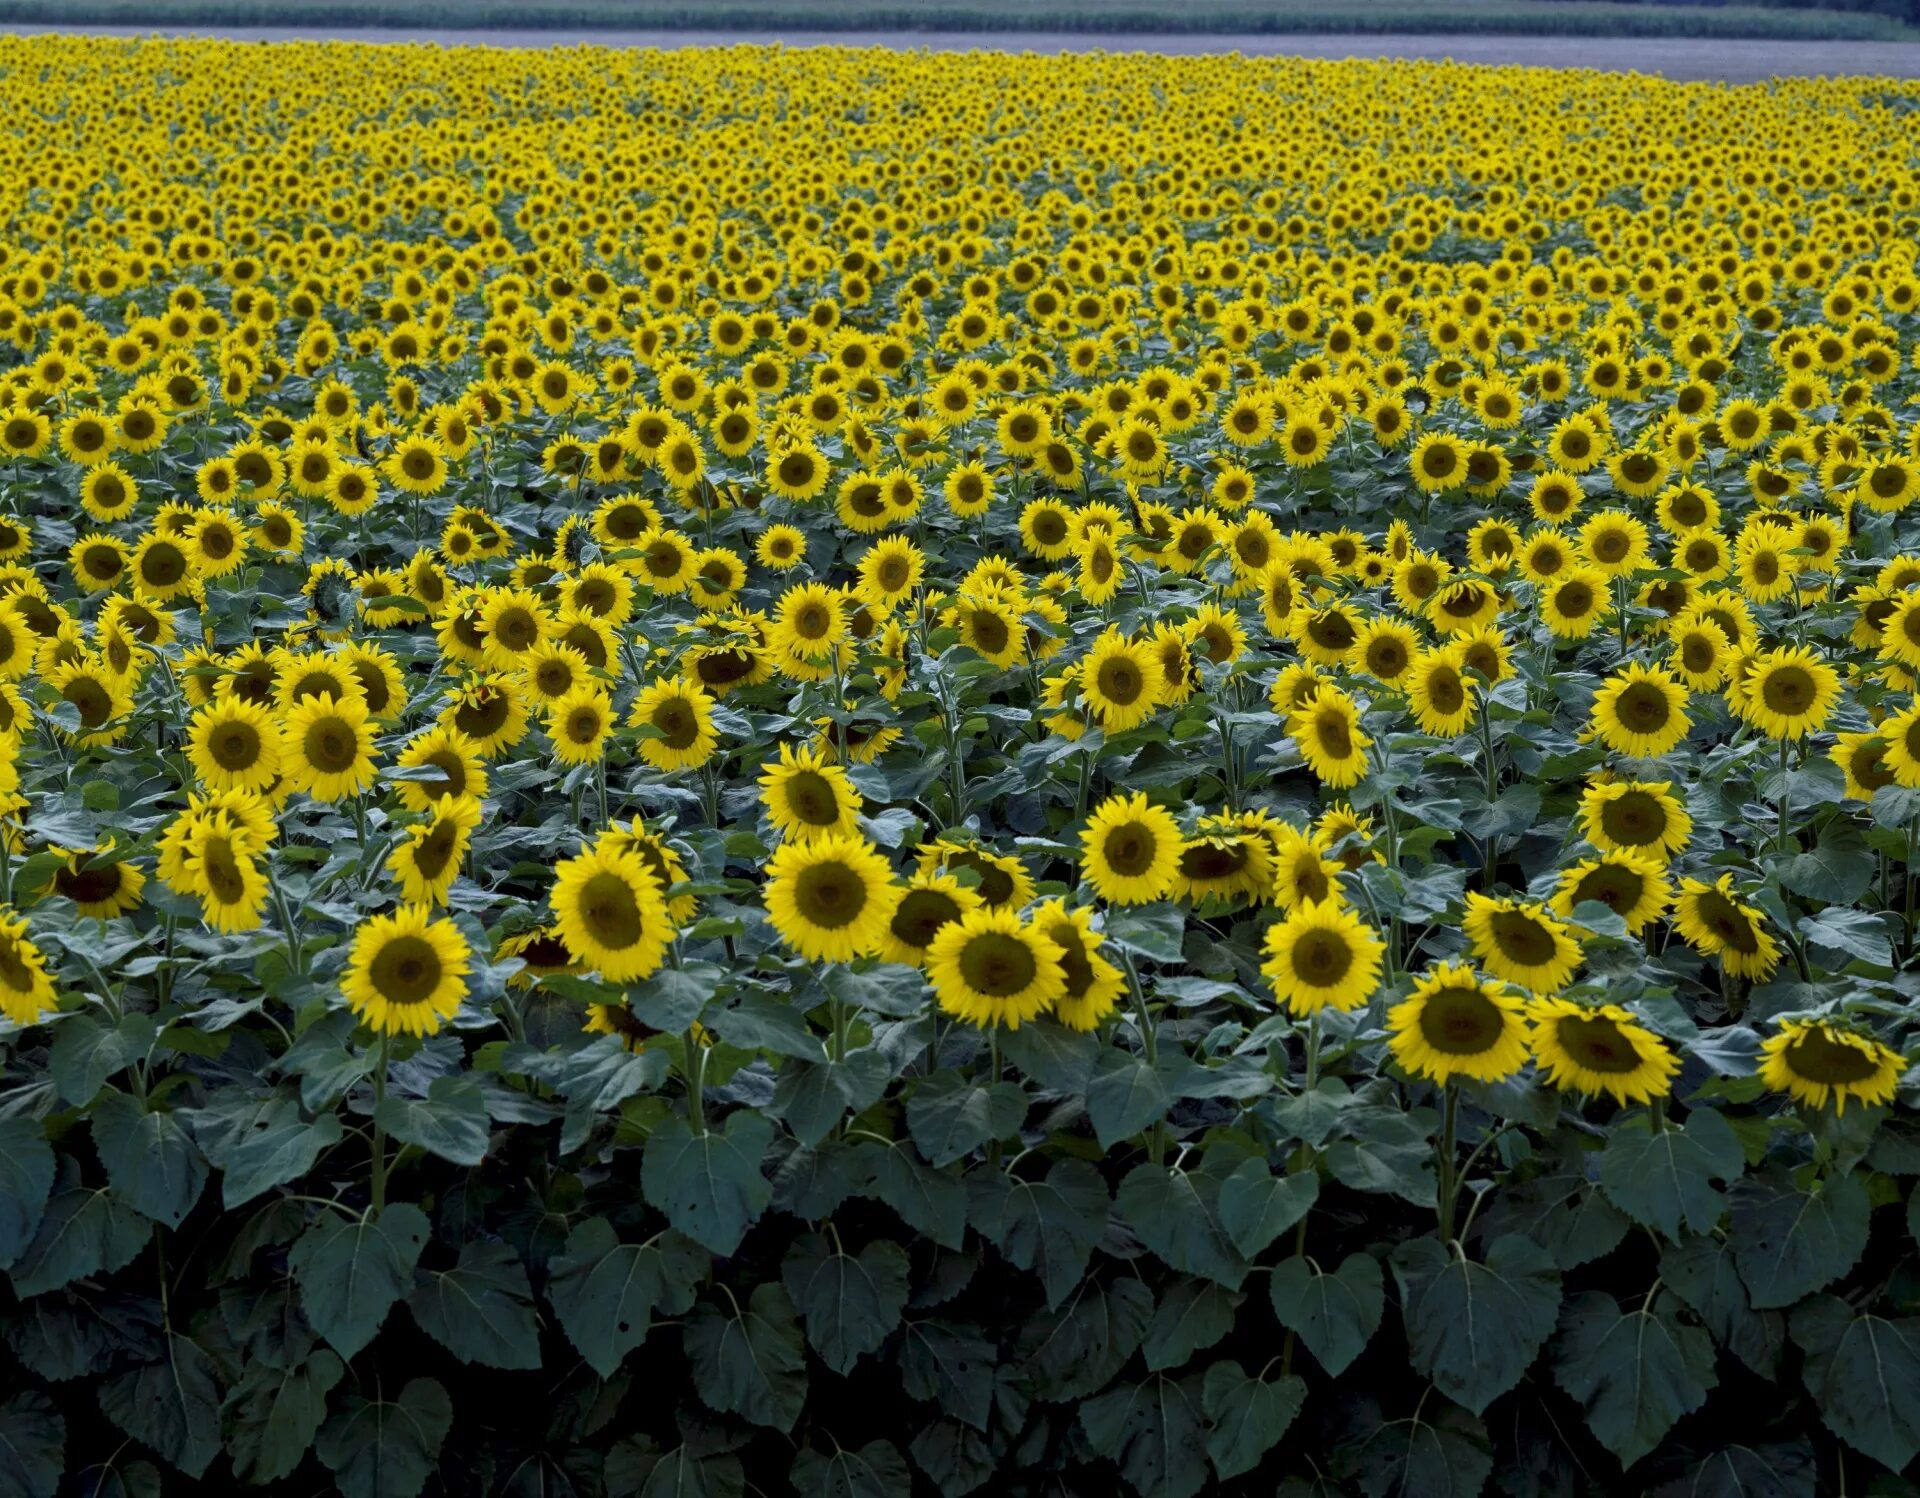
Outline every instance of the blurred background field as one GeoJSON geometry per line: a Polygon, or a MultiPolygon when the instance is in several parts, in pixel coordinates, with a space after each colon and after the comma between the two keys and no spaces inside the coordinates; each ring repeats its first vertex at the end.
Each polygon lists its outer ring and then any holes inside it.
{"type": "Polygon", "coordinates": [[[1830,0],[1824,4],[1788,3],[1695,4],[1645,0],[1346,0],[1339,4],[1303,0],[1193,0],[1175,7],[1162,0],[677,0],[0,0],[0,23],[60,26],[214,27],[411,28],[431,31],[684,29],[786,33],[904,32],[1103,33],[1130,35],[1220,35],[1407,34],[1876,40],[1920,37],[1920,0],[1830,0]]]}

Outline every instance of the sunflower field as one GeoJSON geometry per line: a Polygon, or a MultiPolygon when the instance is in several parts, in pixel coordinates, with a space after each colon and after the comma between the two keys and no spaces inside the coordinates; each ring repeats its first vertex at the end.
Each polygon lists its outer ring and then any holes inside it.
{"type": "Polygon", "coordinates": [[[293,1495],[1319,1495],[1905,1493],[1920,1442],[1920,575],[1920,100],[1889,79],[1680,86],[1645,77],[1410,64],[798,50],[544,51],[0,38],[0,1472],[0,1498],[264,1492],[293,1495]]]}

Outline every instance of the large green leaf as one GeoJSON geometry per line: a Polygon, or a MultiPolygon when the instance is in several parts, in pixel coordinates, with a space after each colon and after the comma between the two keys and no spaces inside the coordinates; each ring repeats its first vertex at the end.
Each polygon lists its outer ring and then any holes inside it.
{"type": "Polygon", "coordinates": [[[147,1055],[158,1034],[158,1026],[151,1015],[134,1011],[112,1026],[104,1025],[87,1013],[76,1015],[59,1025],[49,1051],[48,1074],[63,1100],[76,1107],[85,1107],[93,1101],[108,1078],[147,1055]]]}
{"type": "Polygon", "coordinates": [[[1024,1091],[1014,1081],[982,1084],[957,1071],[940,1071],[919,1084],[906,1102],[906,1116],[913,1141],[932,1166],[941,1167],[968,1156],[984,1144],[1013,1135],[1026,1115],[1028,1103],[1024,1091]]]}
{"type": "Polygon", "coordinates": [[[934,1405],[940,1413],[957,1419],[977,1430],[985,1431],[993,1399],[997,1349],[981,1335],[979,1328],[961,1324],[909,1319],[904,1323],[900,1361],[902,1385],[910,1398],[934,1405]]]}
{"type": "Polygon", "coordinates": [[[889,1206],[907,1226],[949,1249],[960,1249],[965,1239],[968,1208],[968,1187],[959,1177],[936,1170],[924,1162],[905,1141],[889,1146],[863,1142],[860,1157],[870,1172],[862,1191],[889,1206]]]}
{"type": "Polygon", "coordinates": [[[1295,1375],[1285,1375],[1273,1380],[1248,1375],[1239,1362],[1225,1359],[1208,1367],[1203,1381],[1203,1406],[1211,1427],[1207,1435],[1207,1453],[1219,1478],[1227,1479],[1252,1471],[1272,1448],[1281,1441],[1307,1399],[1306,1381],[1295,1375]]]}
{"type": "Polygon", "coordinates": [[[897,1498],[911,1491],[911,1477],[905,1460],[889,1441],[875,1440],[853,1451],[836,1445],[831,1456],[809,1447],[801,1452],[792,1466],[791,1481],[800,1498],[897,1498]]]}
{"type": "Polygon", "coordinates": [[[424,1376],[407,1382],[395,1398],[350,1396],[320,1431],[315,1444],[316,1454],[333,1474],[342,1498],[413,1498],[422,1491],[434,1469],[453,1420],[453,1405],[441,1383],[424,1376]]]}
{"type": "Polygon", "coordinates": [[[1395,1249],[1390,1259],[1399,1288],[1412,1368],[1435,1382],[1442,1392],[1475,1414],[1516,1385],[1555,1328],[1561,1300],[1559,1274],[1543,1248],[1511,1234],[1492,1241],[1484,1262],[1472,1260],[1461,1248],[1429,1238],[1409,1240],[1395,1249]]]}
{"type": "Polygon", "coordinates": [[[195,1140],[208,1159],[223,1172],[222,1191],[224,1206],[230,1211],[272,1188],[306,1176],[322,1152],[337,1144],[344,1134],[339,1118],[329,1111],[310,1121],[304,1117],[296,1088],[285,1086],[272,1094],[255,1094],[239,1088],[228,1089],[190,1117],[195,1140]]]}
{"type": "Polygon", "coordinates": [[[1785,1316],[1778,1310],[1755,1311],[1736,1265],[1734,1246],[1730,1238],[1706,1235],[1666,1246],[1658,1264],[1663,1282],[1699,1316],[1717,1343],[1766,1379],[1776,1378],[1786,1335],[1785,1316]]]}
{"type": "Polygon", "coordinates": [[[1736,1261],[1756,1309],[1788,1306],[1844,1276],[1858,1260],[1867,1243],[1870,1207],[1866,1188],[1855,1176],[1831,1176],[1815,1190],[1803,1190],[1785,1170],[1773,1170],[1744,1180],[1732,1191],[1731,1234],[1736,1261]]]}
{"type": "Polygon", "coordinates": [[[1179,1368],[1197,1352],[1217,1344],[1233,1327],[1242,1297],[1209,1281],[1180,1279],[1168,1287],[1155,1310],[1143,1345],[1146,1367],[1155,1370],[1179,1368]]]}
{"type": "Polygon", "coordinates": [[[1190,1498],[1207,1484],[1207,1440],[1203,1414],[1202,1381],[1197,1375],[1179,1379],[1165,1373],[1151,1375],[1139,1385],[1126,1384],[1084,1402],[1079,1410],[1079,1424],[1092,1450],[1116,1462],[1126,1482],[1140,1498],[1190,1498]]]}
{"type": "Polygon", "coordinates": [[[1364,1252],[1351,1253],[1332,1272],[1305,1256],[1294,1256],[1272,1268],[1269,1286],[1271,1305],[1280,1324],[1296,1334],[1330,1376],[1338,1376],[1359,1356],[1379,1327],[1384,1311],[1384,1277],[1378,1261],[1364,1252]]]}
{"type": "Polygon", "coordinates": [[[979,1432],[958,1421],[943,1418],[924,1425],[908,1444],[915,1462],[946,1498],[962,1498],[984,1486],[999,1469],[990,1444],[979,1432]]]}
{"type": "Polygon", "coordinates": [[[1230,1288],[1237,1288],[1249,1268],[1228,1236],[1219,1218],[1220,1181],[1204,1172],[1143,1162],[1127,1174],[1115,1195],[1118,1209],[1143,1243],[1177,1272],[1204,1276],[1230,1288]]]}
{"type": "Polygon", "coordinates": [[[1031,1374],[1038,1397],[1053,1402],[1072,1402],[1106,1387],[1139,1347],[1154,1310],[1151,1292],[1136,1279],[1119,1279],[1108,1282],[1088,1277],[1063,1305],[1027,1320],[1020,1326],[1016,1351],[1031,1374]]]}
{"type": "Polygon", "coordinates": [[[1586,1291],[1571,1298],[1563,1311],[1555,1361],[1555,1381],[1586,1408],[1588,1425],[1601,1443],[1628,1468],[1653,1451],[1682,1416],[1700,1407],[1716,1383],[1714,1346],[1706,1331],[1681,1321],[1677,1298],[1664,1293],[1623,1312],[1611,1295],[1586,1291]]]}
{"type": "Polygon", "coordinates": [[[1407,1417],[1388,1420],[1372,1397],[1357,1399],[1350,1415],[1351,1437],[1338,1453],[1340,1475],[1349,1477],[1368,1498],[1478,1498],[1494,1470],[1491,1442],[1479,1417],[1446,1402],[1422,1398],[1407,1417]]]}
{"type": "Polygon", "coordinates": [[[1683,1480],[1659,1488],[1657,1498],[1818,1498],[1819,1463],[1812,1446],[1803,1441],[1726,1446],[1702,1459],[1683,1480]]]}
{"type": "Polygon", "coordinates": [[[694,1388],[711,1409],[787,1432],[799,1417],[807,1392],[806,1362],[794,1306],[783,1286],[770,1281],[755,1288],[746,1307],[730,1300],[722,1308],[707,1300],[694,1307],[682,1334],[694,1388]]]}
{"type": "Polygon", "coordinates": [[[221,1451],[220,1401],[211,1360],[194,1342],[176,1333],[166,1336],[162,1360],[108,1378],[99,1388],[99,1408],[114,1424],[191,1478],[199,1479],[221,1451]]]}
{"type": "Polygon", "coordinates": [[[462,1246],[456,1266],[446,1270],[419,1269],[407,1304],[419,1326],[462,1361],[503,1369],[532,1369],[541,1366],[538,1322],[533,1305],[532,1289],[518,1253],[508,1244],[473,1241],[462,1246]]]}
{"type": "Polygon", "coordinates": [[[33,1236],[11,1271],[14,1290],[23,1297],[44,1293],[83,1278],[123,1268],[141,1253],[153,1232],[150,1221],[103,1189],[72,1185],[53,1194],[33,1236]]]}
{"type": "Polygon", "coordinates": [[[782,1266],[782,1278],[805,1327],[808,1341],[829,1367],[845,1375],[861,1357],[876,1351],[899,1322],[909,1296],[909,1256],[898,1244],[882,1239],[871,1242],[853,1256],[842,1251],[837,1240],[816,1233],[802,1236],[789,1252],[782,1266]]]}
{"type": "Polygon", "coordinates": [[[1431,1135],[1414,1117],[1390,1107],[1368,1106],[1346,1108],[1340,1124],[1346,1136],[1331,1142],[1324,1155],[1328,1169],[1338,1181],[1356,1191],[1394,1194],[1420,1207],[1431,1209],[1436,1196],[1431,1135]]]}
{"type": "Polygon", "coordinates": [[[630,1437],[618,1442],[608,1454],[603,1470],[607,1498],[742,1498],[746,1491],[745,1476],[738,1458],[731,1454],[694,1451],[684,1445],[664,1453],[644,1438],[630,1437]]]}
{"type": "Polygon", "coordinates": [[[34,1390],[16,1392],[0,1403],[0,1498],[55,1498],[63,1475],[66,1422],[50,1398],[34,1390]]]}
{"type": "Polygon", "coordinates": [[[838,1062],[790,1062],[782,1068],[769,1111],[785,1121],[797,1140],[809,1147],[820,1144],[851,1111],[858,1112],[874,1104],[884,1092],[891,1075],[885,1055],[870,1047],[854,1051],[838,1062]]]}
{"type": "Polygon", "coordinates": [[[771,1187],[760,1167],[772,1137],[773,1125],[763,1116],[747,1109],[730,1114],[722,1131],[708,1130],[697,1135],[682,1118],[670,1118],[657,1125],[644,1147],[641,1182],[647,1201],[662,1211],[676,1230],[720,1255],[731,1255],[771,1200],[771,1187]]]}
{"type": "Polygon", "coordinates": [[[1219,1197],[1219,1214],[1222,1227],[1240,1253],[1249,1260],[1256,1257],[1281,1234],[1296,1225],[1318,1199],[1320,1179],[1312,1170],[1276,1176],[1263,1159],[1256,1157],[1244,1160],[1222,1181],[1219,1197]]]}
{"type": "Polygon", "coordinates": [[[1049,1308],[1060,1304],[1085,1275],[1093,1249],[1107,1229],[1111,1208],[1107,1187],[1098,1172],[1081,1160],[1056,1160],[1043,1178],[1031,1179],[994,1172],[978,1172],[969,1179],[972,1223],[1016,1268],[1039,1273],[1049,1308]]]}
{"type": "Polygon", "coordinates": [[[411,1288],[414,1267],[431,1234],[426,1214],[407,1202],[355,1216],[328,1209],[298,1238],[288,1256],[289,1268],[300,1291],[301,1308],[308,1321],[344,1358],[351,1359],[374,1338],[395,1302],[411,1288]]]}
{"type": "Polygon", "coordinates": [[[110,1090],[98,1097],[91,1114],[92,1138],[114,1193],[137,1211],[170,1227],[178,1227],[198,1200],[209,1174],[205,1157],[170,1113],[148,1110],[140,1101],[125,1093],[110,1090]]]}
{"type": "Polygon", "coordinates": [[[1601,1156],[1600,1186],[1612,1203],[1642,1225],[1653,1227],[1670,1241],[1679,1238],[1683,1227],[1699,1234],[1712,1231],[1726,1208],[1726,1198],[1711,1182],[1738,1180],[1746,1165],[1743,1150],[1731,1127],[1716,1110],[1696,1107],[1682,1128],[1648,1129],[1644,1121],[1614,1125],[1601,1156]]]}
{"type": "Polygon", "coordinates": [[[1891,1319],[1855,1308],[1836,1296],[1820,1295],[1795,1311],[1790,1322],[1792,1338],[1806,1353],[1802,1377],[1830,1429],[1850,1445],[1895,1472],[1903,1471],[1920,1451],[1920,1318],[1891,1319]]]}
{"type": "Polygon", "coordinates": [[[50,1196],[56,1172],[54,1153],[40,1124],[31,1118],[0,1118],[0,1269],[10,1268],[33,1239],[50,1196]]]}
{"type": "Polygon", "coordinates": [[[227,1444],[236,1477],[251,1484],[265,1484],[290,1476],[304,1459],[327,1415],[327,1397],[344,1376],[344,1365],[333,1353],[322,1348],[306,1361],[290,1369],[251,1362],[228,1397],[225,1411],[229,1425],[227,1444]]]}
{"type": "Polygon", "coordinates": [[[479,1166],[487,1153],[489,1134],[488,1116],[480,1087],[472,1077],[451,1075],[434,1078],[425,1097],[386,1096],[375,1111],[375,1119],[393,1138],[463,1167],[479,1166]]]}
{"type": "Polygon", "coordinates": [[[699,1246],[671,1231],[642,1244],[623,1244],[605,1218],[591,1218],[573,1227],[563,1250],[549,1262],[548,1293],[561,1326],[591,1368],[603,1378],[612,1378],[625,1355],[645,1342],[655,1310],[676,1316],[692,1306],[698,1283],[708,1269],[708,1256],[699,1246]]]}
{"type": "Polygon", "coordinates": [[[1103,1150],[1111,1150],[1165,1116],[1171,1103],[1160,1074],[1142,1058],[1110,1046],[1100,1051],[1086,1090],[1087,1113],[1103,1150]]]}

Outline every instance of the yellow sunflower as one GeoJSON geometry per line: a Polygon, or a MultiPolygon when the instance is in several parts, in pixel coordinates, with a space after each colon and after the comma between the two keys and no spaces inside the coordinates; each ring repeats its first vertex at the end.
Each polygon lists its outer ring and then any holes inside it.
{"type": "Polygon", "coordinates": [[[1143,792],[1108,797],[1089,817],[1081,838],[1085,877],[1100,897],[1110,903],[1130,905],[1148,903],[1164,898],[1176,876],[1183,840],[1178,823],[1167,809],[1149,803],[1143,792]]]}
{"type": "Polygon", "coordinates": [[[340,988],[358,1019],[381,1034],[434,1035],[456,1014],[466,993],[470,951],[465,938],[451,920],[435,919],[421,906],[403,906],[399,910],[364,921],[356,931],[340,988]]]}
{"type": "Polygon", "coordinates": [[[764,903],[768,917],[781,938],[802,956],[813,962],[846,962],[878,951],[904,892],[894,884],[887,860],[865,840],[842,834],[831,834],[803,842],[783,842],[768,861],[764,903]]]}
{"type": "Polygon", "coordinates": [[[1666,1096],[1680,1064],[1669,1045],[1622,1007],[1609,1004],[1585,1005],[1558,998],[1535,998],[1528,1007],[1533,1055],[1545,1080],[1558,1089],[1592,1095],[1606,1093],[1620,1104],[1647,1103],[1666,1096]]]}
{"type": "Polygon", "coordinates": [[[1778,941],[1768,929],[1761,911],[1740,901],[1733,892],[1733,873],[1727,873],[1711,884],[1692,878],[1683,879],[1675,907],[1675,926],[1682,938],[1703,955],[1717,957],[1728,974],[1759,980],[1769,977],[1780,962],[1781,950],[1778,941]]]}
{"type": "Polygon", "coordinates": [[[1907,1058],[1870,1035],[1828,1021],[1788,1020],[1761,1047],[1760,1079],[1767,1087],[1811,1108],[1824,1109],[1830,1104],[1842,1115],[1849,1100],[1875,1107],[1891,1103],[1907,1058]]]}
{"type": "Polygon", "coordinates": [[[927,950],[926,968],[942,1011],[982,1028],[997,1027],[1015,1029],[1046,1011],[1065,989],[1064,953],[1052,938],[1008,910],[982,906],[939,928],[927,950]]]}
{"type": "Polygon", "coordinates": [[[1566,927],[1539,905],[1506,897],[1493,898],[1476,891],[1467,894],[1462,927],[1479,961],[1496,976],[1539,993],[1553,993],[1566,986],[1583,958],[1579,947],[1566,927]]]}
{"type": "Polygon", "coordinates": [[[372,784],[376,774],[373,734],[368,711],[358,694],[337,699],[327,692],[298,701],[287,713],[282,730],[281,765],[291,787],[321,801],[335,801],[364,792],[372,784]]]}
{"type": "Polygon", "coordinates": [[[481,804],[470,796],[442,796],[431,810],[427,820],[408,828],[387,857],[387,869],[400,884],[404,902],[426,906],[444,905],[469,848],[472,833],[479,827],[482,817],[481,804]]]}
{"type": "Polygon", "coordinates": [[[1323,684],[1306,705],[1293,711],[1287,719],[1287,732],[1295,742],[1309,768],[1324,785],[1344,790],[1358,783],[1366,774],[1366,752],[1372,740],[1361,728],[1359,706],[1340,688],[1323,684]]]}
{"type": "Polygon", "coordinates": [[[877,953],[883,960],[905,966],[924,967],[931,942],[942,928],[982,905],[980,894],[951,874],[932,872],[916,874],[909,882],[889,920],[877,953]]]}
{"type": "Polygon", "coordinates": [[[16,1026],[29,1026],[57,1008],[53,983],[47,972],[45,958],[28,934],[28,921],[24,918],[7,911],[0,913],[0,1013],[16,1026]]]}
{"type": "Polygon", "coordinates": [[[1445,1086],[1458,1076],[1488,1084],[1516,1074],[1528,1061],[1527,1024],[1524,1002],[1497,984],[1481,978],[1470,965],[1447,963],[1433,967],[1417,981],[1408,998],[1388,1011],[1389,1050],[1407,1072],[1445,1086]]]}
{"type": "Polygon", "coordinates": [[[1375,931],[1353,912],[1332,901],[1299,906],[1267,931],[1261,973],[1268,978],[1280,1003],[1297,1016],[1308,1015],[1328,1006],[1341,1011],[1357,1009],[1368,1002],[1377,986],[1385,947],[1375,931]]]}
{"type": "Polygon", "coordinates": [[[1065,1027],[1082,1032],[1093,1031],[1116,1008],[1127,988],[1123,972],[1101,955],[1102,936],[1093,929],[1093,910],[1089,907],[1066,908],[1062,901],[1053,900],[1038,906],[1031,915],[1033,928],[1053,941],[1060,950],[1065,985],[1053,1001],[1051,1016],[1065,1027]]]}
{"type": "Polygon", "coordinates": [[[1687,690],[1664,672],[1636,662],[1629,662],[1605,682],[1593,699],[1592,729],[1607,747],[1617,753],[1640,759],[1655,758],[1670,752],[1685,738],[1691,724],[1686,711],[1687,690]]]}
{"type": "Polygon", "coordinates": [[[265,790],[279,777],[282,757],[282,736],[270,711],[235,696],[214,701],[195,713],[189,724],[187,747],[190,761],[202,783],[215,790],[236,789],[265,790]]]}
{"type": "Polygon", "coordinates": [[[550,901],[560,935],[577,960],[613,983],[628,983],[650,976],[662,964],[674,931],[658,877],[638,852],[599,844],[559,863],[550,901]]]}

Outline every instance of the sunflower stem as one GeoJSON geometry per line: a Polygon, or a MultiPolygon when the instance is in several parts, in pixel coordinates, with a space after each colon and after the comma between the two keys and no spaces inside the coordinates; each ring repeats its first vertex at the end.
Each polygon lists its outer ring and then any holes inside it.
{"type": "MultiPolygon", "coordinates": [[[[1002,1079],[1003,1067],[999,1028],[997,1024],[988,1030],[991,1061],[991,1081],[996,1088],[1002,1079]]],[[[1002,1141],[996,1137],[989,1145],[989,1163],[995,1169],[999,1168],[1002,1152],[1002,1141]]]]}
{"type": "Polygon", "coordinates": [[[1456,1206],[1456,1183],[1455,1160],[1457,1142],[1458,1100],[1458,1086],[1449,1080],[1444,1089],[1444,1113],[1442,1134],[1437,1153],[1438,1177],[1438,1227],[1440,1240],[1445,1244],[1453,1241],[1456,1206]]]}
{"type": "Polygon", "coordinates": [[[1664,1099],[1654,1097],[1649,1104],[1649,1121],[1651,1132],[1657,1135],[1665,1132],[1667,1125],[1664,1099]]]}
{"type": "Polygon", "coordinates": [[[275,905],[277,917],[286,943],[288,968],[292,974],[299,975],[303,970],[301,947],[289,904],[276,872],[273,860],[270,854],[264,860],[271,895],[275,905]]]}
{"type": "Polygon", "coordinates": [[[1779,743],[1779,760],[1780,782],[1778,797],[1778,821],[1777,848],[1781,851],[1787,850],[1790,834],[1789,820],[1790,798],[1788,776],[1789,742],[1783,737],[1779,743]]]}
{"type": "Polygon", "coordinates": [[[383,1033],[379,1042],[378,1057],[373,1076],[374,1108],[374,1126],[371,1155],[370,1199],[372,1212],[377,1216],[384,1207],[387,1181],[386,1130],[381,1114],[386,1092],[391,1046],[391,1034],[383,1033]]]}
{"type": "Polygon", "coordinates": [[[683,1043],[686,1072],[689,1126],[697,1137],[707,1133],[704,1109],[704,1072],[706,1061],[706,1050],[698,1039],[691,1025],[684,1034],[683,1043]]]}

